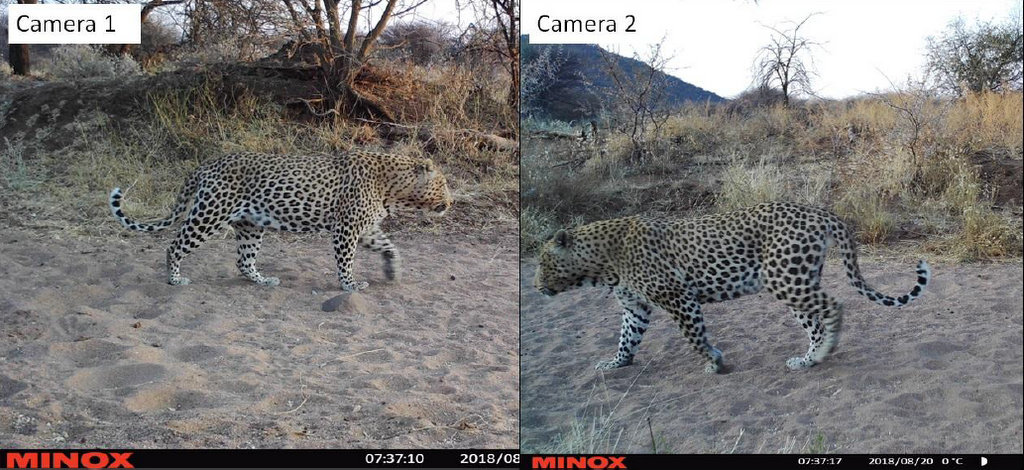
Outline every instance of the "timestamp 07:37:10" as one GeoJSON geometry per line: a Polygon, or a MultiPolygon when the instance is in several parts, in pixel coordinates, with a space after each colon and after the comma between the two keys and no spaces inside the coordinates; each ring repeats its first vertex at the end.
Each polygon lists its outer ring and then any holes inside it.
{"type": "MultiPolygon", "coordinates": [[[[518,466],[521,458],[520,454],[516,452],[460,452],[456,451],[450,453],[446,452],[443,459],[445,464],[462,465],[499,465],[518,466]]],[[[423,466],[428,463],[428,453],[412,452],[369,452],[364,455],[364,462],[369,465],[423,466]]],[[[429,462],[433,464],[442,462],[429,462]]]]}

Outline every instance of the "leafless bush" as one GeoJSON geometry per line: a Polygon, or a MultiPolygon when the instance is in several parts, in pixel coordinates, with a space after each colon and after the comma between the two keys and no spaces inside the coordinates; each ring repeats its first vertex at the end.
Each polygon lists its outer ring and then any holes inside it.
{"type": "Polygon", "coordinates": [[[380,39],[381,50],[390,58],[409,61],[417,65],[428,65],[446,60],[454,50],[454,29],[452,25],[445,23],[440,23],[417,21],[396,24],[385,30],[380,39]]]}
{"type": "Polygon", "coordinates": [[[614,88],[611,98],[611,117],[613,129],[628,137],[631,143],[630,161],[642,162],[650,151],[651,140],[660,137],[661,130],[671,113],[668,103],[666,66],[671,59],[663,53],[664,39],[657,44],[651,45],[647,55],[641,56],[635,52],[633,56],[634,63],[624,63],[617,55],[601,49],[601,55],[606,73],[611,78],[614,88]]]}
{"type": "Polygon", "coordinates": [[[566,60],[559,47],[543,47],[528,60],[524,60],[523,67],[522,81],[520,89],[521,95],[521,112],[525,117],[544,107],[544,103],[539,103],[538,99],[557,82],[559,71],[566,60]]]}
{"type": "Polygon", "coordinates": [[[936,98],[934,90],[927,87],[924,83],[908,80],[907,85],[888,94],[878,95],[880,100],[895,111],[898,118],[892,129],[894,139],[912,156],[916,180],[920,179],[924,160],[935,155],[938,150],[935,143],[949,105],[949,103],[936,98]]]}
{"type": "Polygon", "coordinates": [[[63,45],[54,49],[46,66],[47,73],[55,78],[72,81],[93,78],[107,78],[124,77],[141,74],[141,70],[137,62],[127,55],[113,55],[107,54],[101,49],[93,46],[83,45],[63,45]]]}

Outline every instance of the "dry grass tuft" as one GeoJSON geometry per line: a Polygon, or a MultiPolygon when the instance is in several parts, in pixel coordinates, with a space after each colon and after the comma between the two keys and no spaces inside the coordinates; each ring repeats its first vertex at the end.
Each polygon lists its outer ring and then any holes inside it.
{"type": "MultiPolygon", "coordinates": [[[[195,80],[172,80],[191,72],[169,72],[168,86],[152,87],[138,86],[133,116],[104,115],[100,107],[90,108],[84,95],[73,119],[56,122],[44,113],[18,125],[31,130],[0,144],[1,191],[24,206],[12,208],[12,212],[32,213],[85,234],[104,230],[101,223],[112,223],[106,208],[106,196],[115,185],[125,189],[127,211],[141,219],[166,216],[187,175],[205,161],[227,153],[245,151],[284,154],[338,153],[356,148],[429,157],[435,160],[449,177],[457,203],[446,222],[473,227],[512,223],[518,216],[518,165],[508,151],[488,149],[449,130],[469,129],[488,134],[516,130],[518,123],[504,102],[506,89],[500,80],[478,82],[479,77],[457,63],[416,66],[400,63],[384,63],[359,77],[366,92],[407,105],[397,114],[407,120],[399,124],[410,129],[427,129],[404,136],[391,135],[366,122],[343,120],[313,122],[292,120],[293,112],[246,87],[236,86],[219,73],[200,73],[195,80]]],[[[32,102],[45,102],[48,86],[66,92],[66,85],[42,83],[33,91],[32,102]]],[[[117,87],[116,78],[108,83],[101,77],[88,80],[91,87],[117,87]]],[[[61,111],[64,98],[53,98],[52,115],[61,111]]]]}
{"type": "Polygon", "coordinates": [[[591,220],[636,214],[682,216],[711,211],[726,211],[770,201],[793,201],[830,208],[853,224],[862,243],[882,243],[925,237],[924,249],[950,255],[953,259],[966,260],[1021,256],[1021,175],[1011,175],[1022,157],[1024,97],[1021,93],[982,93],[955,100],[934,97],[922,91],[911,90],[848,100],[806,103],[789,108],[774,104],[761,108],[697,105],[682,108],[665,123],[660,139],[649,146],[657,151],[641,163],[628,162],[628,142],[616,136],[581,143],[551,135],[579,135],[579,127],[574,124],[525,121],[522,211],[530,218],[521,227],[524,253],[528,254],[544,235],[574,219],[591,220]]]}

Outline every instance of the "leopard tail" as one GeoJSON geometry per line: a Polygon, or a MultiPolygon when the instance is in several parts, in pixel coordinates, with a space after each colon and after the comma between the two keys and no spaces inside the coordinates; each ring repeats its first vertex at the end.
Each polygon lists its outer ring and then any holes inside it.
{"type": "Polygon", "coordinates": [[[836,220],[834,226],[829,232],[830,237],[840,252],[849,282],[860,294],[880,305],[894,307],[904,306],[921,295],[931,279],[931,269],[925,260],[920,260],[916,267],[917,280],[916,284],[908,293],[898,297],[888,296],[879,292],[869,285],[862,277],[857,260],[856,243],[851,232],[843,222],[836,220]]]}
{"type": "Polygon", "coordinates": [[[164,219],[158,221],[143,223],[138,222],[126,216],[122,209],[123,194],[121,188],[114,188],[109,195],[108,205],[114,217],[120,222],[122,226],[130,230],[139,231],[150,232],[162,230],[170,226],[182,218],[186,211],[189,203],[193,199],[196,186],[196,178],[194,174],[188,180],[179,193],[177,198],[175,207],[171,215],[164,219]]]}

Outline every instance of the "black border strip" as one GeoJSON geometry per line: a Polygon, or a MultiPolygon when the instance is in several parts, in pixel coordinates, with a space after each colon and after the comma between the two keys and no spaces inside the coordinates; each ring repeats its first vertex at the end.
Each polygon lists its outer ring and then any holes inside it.
{"type": "Polygon", "coordinates": [[[125,460],[135,468],[393,468],[520,468],[520,455],[518,450],[462,450],[458,449],[440,450],[406,449],[357,450],[327,449],[137,449],[0,449],[0,468],[45,468],[53,466],[52,453],[74,454],[80,468],[105,463],[111,467],[93,467],[98,468],[124,468],[114,464],[119,460],[125,460]]]}
{"type": "Polygon", "coordinates": [[[856,469],[881,469],[910,468],[954,470],[963,469],[1024,469],[1024,454],[856,454],[812,455],[790,454],[703,454],[690,455],[646,454],[618,455],[614,454],[592,455],[523,454],[523,469],[589,468],[616,469],[645,469],[700,468],[705,465],[711,468],[773,468],[790,469],[813,468],[856,469]],[[580,467],[580,458],[588,460],[580,467]],[[982,466],[982,457],[986,458],[986,465],[982,466]]]}

